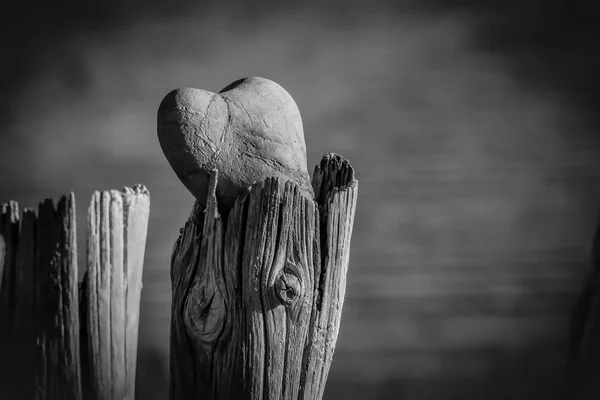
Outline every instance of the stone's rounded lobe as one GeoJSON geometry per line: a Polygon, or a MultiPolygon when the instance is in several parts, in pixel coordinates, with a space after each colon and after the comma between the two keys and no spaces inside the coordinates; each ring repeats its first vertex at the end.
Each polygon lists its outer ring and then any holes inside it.
{"type": "Polygon", "coordinates": [[[246,191],[249,186],[270,177],[278,177],[296,182],[305,196],[314,198],[313,190],[306,165],[306,150],[300,113],[292,97],[279,84],[264,78],[253,77],[241,79],[230,84],[217,94],[204,90],[189,88],[176,89],[165,96],[158,109],[158,137],[165,156],[180,179],[201,204],[205,204],[209,179],[209,171],[215,168],[219,170],[219,180],[216,191],[220,204],[229,207],[238,196],[246,191]]]}

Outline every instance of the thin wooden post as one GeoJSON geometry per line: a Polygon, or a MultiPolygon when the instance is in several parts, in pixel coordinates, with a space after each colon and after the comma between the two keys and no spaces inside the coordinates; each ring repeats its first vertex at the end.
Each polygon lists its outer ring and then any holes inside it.
{"type": "Polygon", "coordinates": [[[0,236],[2,240],[0,253],[0,375],[0,382],[3,392],[7,394],[7,398],[14,398],[18,393],[19,385],[17,381],[18,375],[17,371],[19,364],[15,362],[17,353],[14,341],[16,336],[14,330],[15,275],[17,259],[17,253],[19,237],[19,210],[17,202],[11,202],[0,204],[0,236]]]}
{"type": "Polygon", "coordinates": [[[2,266],[0,268],[0,318],[4,323],[0,329],[3,335],[9,335],[13,328],[14,310],[16,261],[17,255],[19,228],[19,210],[17,202],[11,201],[0,205],[0,233],[4,239],[4,254],[2,266]]]}
{"type": "Polygon", "coordinates": [[[318,400],[322,398],[338,334],[343,303],[358,185],[352,167],[338,155],[327,154],[316,168],[313,178],[314,200],[306,197],[295,183],[269,178],[254,185],[248,194],[237,198],[227,215],[220,215],[215,192],[218,178],[216,169],[211,172],[205,210],[197,201],[174,247],[171,264],[172,294],[170,400],[197,399],[252,399],[318,400]]]}
{"type": "Polygon", "coordinates": [[[79,330],[78,274],[76,233],[75,204],[74,193],[61,197],[56,208],[50,198],[40,204],[38,215],[38,261],[36,287],[37,330],[37,342],[41,355],[37,399],[55,399],[76,400],[81,398],[81,384],[79,330]]]}
{"type": "Polygon", "coordinates": [[[24,209],[18,245],[15,290],[16,295],[15,308],[15,336],[13,342],[16,347],[16,351],[19,356],[16,360],[18,364],[15,382],[19,385],[18,393],[25,399],[32,399],[35,395],[35,375],[31,373],[31,368],[36,362],[36,326],[38,320],[36,306],[36,295],[37,245],[37,217],[33,209],[24,209]]]}
{"type": "Polygon", "coordinates": [[[77,288],[77,262],[74,194],[62,197],[55,208],[52,200],[48,199],[39,206],[38,216],[31,210],[25,209],[20,227],[17,202],[9,202],[2,207],[3,219],[1,232],[6,244],[3,266],[0,324],[2,328],[3,346],[2,363],[8,372],[3,377],[2,398],[15,399],[81,399],[79,363],[79,332],[77,288]]]}
{"type": "Polygon", "coordinates": [[[132,189],[126,187],[123,192],[113,191],[94,194],[89,212],[90,222],[87,277],[81,287],[78,282],[75,201],[73,193],[62,197],[55,206],[50,198],[39,204],[38,216],[31,210],[25,209],[19,230],[18,204],[14,202],[3,204],[0,209],[0,362],[2,369],[0,379],[0,399],[81,400],[117,400],[134,399],[140,297],[143,262],[149,215],[149,192],[140,184],[132,189]]]}
{"type": "Polygon", "coordinates": [[[141,294],[143,261],[149,215],[149,193],[144,186],[136,186],[132,189],[127,188],[122,192],[114,191],[95,192],[88,212],[88,271],[84,281],[82,301],[85,308],[85,326],[87,349],[85,370],[89,373],[85,381],[90,384],[85,393],[91,398],[97,400],[117,400],[134,399],[140,299],[141,294]]]}

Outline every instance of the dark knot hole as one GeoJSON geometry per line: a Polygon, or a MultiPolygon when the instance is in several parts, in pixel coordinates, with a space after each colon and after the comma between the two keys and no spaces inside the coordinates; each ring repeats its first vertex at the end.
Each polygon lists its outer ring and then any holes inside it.
{"type": "Polygon", "coordinates": [[[297,301],[301,297],[303,289],[300,277],[289,268],[285,268],[279,272],[277,279],[275,281],[275,292],[284,305],[290,305],[297,301]]]}

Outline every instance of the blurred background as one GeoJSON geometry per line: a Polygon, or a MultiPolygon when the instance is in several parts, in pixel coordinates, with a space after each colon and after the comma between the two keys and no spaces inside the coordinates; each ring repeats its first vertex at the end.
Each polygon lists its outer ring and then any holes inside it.
{"type": "Polygon", "coordinates": [[[569,317],[587,270],[591,243],[600,204],[600,120],[597,115],[600,57],[597,47],[599,3],[585,0],[509,1],[443,0],[297,1],[293,2],[114,0],[92,3],[70,0],[56,2],[11,2],[0,10],[0,201],[17,200],[21,207],[35,207],[43,199],[74,191],[78,202],[79,236],[82,245],[87,206],[93,191],[144,183],[151,191],[151,214],[144,275],[137,384],[137,399],[167,399],[170,296],[169,261],[173,244],[194,202],[161,153],[156,134],[156,108],[170,89],[187,86],[217,91],[242,76],[262,76],[278,82],[293,96],[302,112],[310,172],[325,152],[339,152],[354,165],[360,185],[342,325],[325,399],[559,399],[565,370],[569,317]]]}

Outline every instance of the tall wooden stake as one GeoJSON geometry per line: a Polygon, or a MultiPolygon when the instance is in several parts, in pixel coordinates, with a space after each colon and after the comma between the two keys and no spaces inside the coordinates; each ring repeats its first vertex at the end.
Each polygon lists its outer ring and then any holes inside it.
{"type": "Polygon", "coordinates": [[[149,215],[149,193],[144,186],[136,186],[132,189],[126,187],[124,192],[115,191],[95,192],[88,213],[88,270],[83,284],[82,299],[85,309],[83,327],[87,353],[85,359],[85,397],[96,400],[123,400],[135,398],[135,384],[140,300],[142,285],[142,274],[146,237],[149,215]]]}
{"type": "Polygon", "coordinates": [[[216,170],[211,175],[208,197],[204,211],[197,202],[175,245],[171,262],[172,295],[170,400],[197,399],[302,400],[318,400],[322,398],[337,339],[344,298],[352,229],[357,197],[358,184],[351,165],[339,156],[328,153],[314,171],[313,184],[316,195],[314,201],[303,196],[295,184],[271,177],[254,185],[246,196],[239,197],[227,215],[220,215],[215,192],[218,175],[216,170]]]}
{"type": "Polygon", "coordinates": [[[19,224],[20,220],[18,204],[13,201],[6,203],[0,204],[0,333],[0,390],[0,397],[11,399],[18,395],[21,381],[17,381],[20,364],[18,360],[18,349],[23,342],[14,343],[16,338],[14,321],[15,317],[14,309],[15,297],[15,277],[17,265],[17,256],[19,237],[19,224]]]}
{"type": "Polygon", "coordinates": [[[81,386],[79,326],[78,277],[75,208],[75,201],[73,193],[61,198],[55,210],[52,200],[48,199],[40,205],[38,216],[38,261],[36,286],[37,290],[36,297],[38,327],[37,341],[41,352],[40,375],[44,383],[37,398],[42,399],[55,399],[76,400],[81,398],[81,386]]]}

